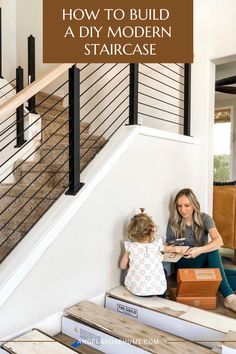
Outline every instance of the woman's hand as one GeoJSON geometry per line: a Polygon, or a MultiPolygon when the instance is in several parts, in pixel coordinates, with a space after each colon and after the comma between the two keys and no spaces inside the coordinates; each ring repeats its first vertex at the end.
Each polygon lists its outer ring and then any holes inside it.
{"type": "Polygon", "coordinates": [[[193,259],[199,256],[202,252],[201,247],[194,247],[192,248],[191,248],[187,251],[185,252],[183,256],[185,257],[183,258],[191,259],[191,258],[193,259]]]}
{"type": "Polygon", "coordinates": [[[174,250],[175,248],[174,252],[178,254],[185,254],[186,250],[186,246],[181,247],[183,246],[174,246],[174,250]]]}

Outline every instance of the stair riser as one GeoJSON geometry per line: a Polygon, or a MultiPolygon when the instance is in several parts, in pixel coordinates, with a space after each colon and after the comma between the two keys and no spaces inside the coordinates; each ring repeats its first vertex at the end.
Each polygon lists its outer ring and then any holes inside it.
{"type": "Polygon", "coordinates": [[[56,120],[61,122],[62,123],[66,121],[68,121],[69,117],[68,111],[64,111],[62,114],[62,111],[58,110],[50,109],[49,111],[47,108],[41,107],[37,107],[37,113],[41,115],[42,119],[46,118],[48,120],[54,120],[56,117],[56,120]]]}
{"type": "Polygon", "coordinates": [[[30,228],[35,222],[45,211],[51,205],[53,201],[51,200],[44,200],[41,204],[37,203],[37,204],[33,201],[24,206],[24,208],[18,211],[18,213],[14,216],[12,216],[16,213],[15,209],[14,212],[8,210],[1,215],[0,220],[0,228],[4,225],[6,224],[6,229],[15,230],[17,227],[17,231],[21,232],[25,232],[29,230],[30,228]],[[25,219],[24,223],[23,221],[25,219]]]}
{"type": "Polygon", "coordinates": [[[19,182],[20,185],[28,186],[32,184],[30,183],[38,184],[38,186],[41,186],[45,184],[46,186],[51,187],[57,182],[56,178],[56,174],[51,172],[43,172],[39,177],[39,174],[38,173],[30,172],[25,174],[21,172],[17,173],[14,175],[17,176],[17,180],[21,178],[22,178],[19,182]]]}
{"type": "Polygon", "coordinates": [[[47,121],[43,121],[43,125],[42,130],[43,128],[42,135],[42,140],[44,141],[50,137],[54,135],[65,136],[69,135],[68,134],[69,129],[68,127],[68,123],[62,126],[61,125],[60,123],[47,121]]]}
{"type": "MultiPolygon", "coordinates": [[[[14,199],[20,195],[20,198],[32,198],[34,195],[34,198],[42,199],[46,197],[48,199],[57,199],[58,197],[65,190],[61,187],[62,188],[54,188],[52,191],[52,188],[48,188],[44,187],[39,190],[38,189],[34,189],[30,187],[23,191],[23,188],[21,188],[17,185],[10,189],[9,188],[9,187],[1,189],[1,195],[6,195],[5,197],[14,199]]],[[[2,201],[4,197],[0,200],[2,204],[2,201]]]]}
{"type": "MultiPolygon", "coordinates": [[[[68,161],[69,156],[68,155],[68,148],[67,151],[60,155],[61,150],[58,150],[50,151],[50,153],[48,153],[48,150],[41,150],[39,155],[41,160],[41,163],[44,163],[51,164],[52,162],[58,164],[58,165],[62,165],[66,162],[64,161],[68,161]],[[47,153],[47,156],[44,156],[46,155],[47,153]]],[[[96,154],[100,149],[101,148],[92,148],[88,150],[87,148],[81,148],[81,157],[82,157],[81,161],[81,165],[83,165],[87,163],[91,158],[92,156],[93,158],[96,154]]]]}
{"type": "Polygon", "coordinates": [[[10,230],[1,230],[0,233],[0,240],[1,244],[4,240],[5,241],[0,247],[0,259],[3,259],[8,253],[9,249],[13,248],[24,236],[24,232],[15,231],[10,237],[7,241],[7,237],[13,232],[10,230]]]}
{"type": "Polygon", "coordinates": [[[63,99],[61,100],[61,97],[57,96],[54,96],[48,97],[49,95],[45,93],[40,93],[36,95],[36,105],[39,105],[40,103],[40,106],[46,108],[50,108],[55,105],[54,109],[56,109],[60,110],[64,109],[63,103],[63,99]],[[60,102],[57,101],[59,101],[60,99],[60,102]]]}
{"type": "MultiPolygon", "coordinates": [[[[64,149],[68,146],[69,142],[69,140],[68,136],[62,139],[62,137],[58,135],[54,136],[53,136],[47,140],[48,141],[43,144],[42,143],[42,148],[47,149],[52,149],[56,147],[58,149],[64,149]]],[[[93,139],[87,136],[88,135],[84,135],[80,137],[80,144],[82,148],[94,147],[92,148],[100,147],[105,144],[105,139],[102,138],[98,139],[100,138],[93,139]]]]}
{"type": "MultiPolygon", "coordinates": [[[[67,123],[62,126],[63,125],[59,122],[55,121],[56,122],[52,122],[49,120],[43,120],[42,129],[43,129],[42,134],[42,140],[43,142],[49,138],[51,137],[64,136],[68,137],[69,128],[68,127],[68,123],[67,123]]],[[[81,127],[80,128],[81,132],[84,132],[80,135],[84,134],[88,134],[89,132],[89,127],[87,124],[83,123],[81,123],[81,127]]]]}
{"type": "Polygon", "coordinates": [[[41,214],[45,207],[46,207],[51,204],[51,200],[33,199],[25,198],[21,198],[21,199],[14,202],[2,213],[0,217],[2,223],[2,220],[8,220],[8,218],[10,218],[18,211],[17,216],[18,214],[19,218],[23,215],[27,215],[30,213],[37,207],[37,211],[41,214]]]}

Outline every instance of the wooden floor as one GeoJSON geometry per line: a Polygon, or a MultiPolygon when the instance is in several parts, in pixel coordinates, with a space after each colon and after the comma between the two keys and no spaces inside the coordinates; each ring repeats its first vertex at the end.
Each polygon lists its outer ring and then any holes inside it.
{"type": "MultiPolygon", "coordinates": [[[[222,248],[221,250],[222,260],[223,263],[225,268],[235,269],[236,271],[236,265],[233,264],[233,250],[229,249],[222,248]]],[[[223,299],[222,295],[218,293],[218,300],[217,309],[215,310],[207,310],[209,311],[221,314],[229,317],[236,318],[236,314],[235,312],[224,307],[223,303],[223,299]]],[[[176,287],[176,281],[174,276],[172,276],[168,278],[168,286],[171,287],[176,287]]]]}

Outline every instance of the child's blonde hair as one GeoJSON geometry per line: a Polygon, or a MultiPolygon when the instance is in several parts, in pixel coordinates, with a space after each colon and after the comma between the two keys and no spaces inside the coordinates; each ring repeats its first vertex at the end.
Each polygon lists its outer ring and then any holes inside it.
{"type": "Polygon", "coordinates": [[[153,242],[155,239],[155,234],[157,229],[156,225],[150,216],[143,212],[146,210],[144,208],[140,208],[141,212],[132,218],[128,227],[128,237],[131,241],[140,242],[148,240],[149,242],[153,242]]]}

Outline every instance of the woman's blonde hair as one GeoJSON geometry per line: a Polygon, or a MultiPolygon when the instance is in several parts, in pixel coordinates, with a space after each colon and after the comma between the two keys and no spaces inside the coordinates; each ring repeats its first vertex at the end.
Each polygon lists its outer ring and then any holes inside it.
{"type": "Polygon", "coordinates": [[[200,208],[200,204],[197,198],[191,189],[187,188],[186,188],[179,191],[176,196],[173,205],[172,215],[170,221],[170,225],[172,229],[172,230],[175,234],[176,238],[180,238],[185,236],[186,225],[183,219],[178,210],[178,201],[180,197],[184,196],[188,198],[190,203],[193,208],[193,219],[192,228],[195,235],[196,241],[196,246],[197,246],[201,245],[201,241],[203,234],[203,226],[201,216],[200,208]]]}
{"type": "Polygon", "coordinates": [[[150,216],[149,216],[145,213],[144,212],[145,208],[140,208],[141,212],[132,218],[128,227],[128,237],[131,241],[140,242],[144,241],[153,242],[155,239],[155,234],[157,229],[156,225],[150,216]]]}

